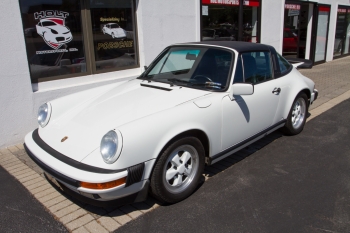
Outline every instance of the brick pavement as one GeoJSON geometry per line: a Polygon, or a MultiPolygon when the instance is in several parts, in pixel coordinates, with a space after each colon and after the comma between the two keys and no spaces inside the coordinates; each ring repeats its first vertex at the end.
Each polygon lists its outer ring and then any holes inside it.
{"type": "MultiPolygon", "coordinates": [[[[115,230],[143,214],[153,210],[160,204],[150,197],[144,202],[127,205],[118,208],[114,207],[102,208],[85,204],[67,195],[57,186],[52,184],[46,179],[42,170],[29,158],[24,149],[22,144],[18,144],[0,150],[0,165],[23,184],[34,197],[55,217],[66,226],[69,231],[76,232],[111,232],[115,230]]],[[[350,56],[317,66],[310,70],[300,70],[304,75],[314,80],[320,93],[318,100],[310,107],[310,115],[309,120],[334,106],[344,100],[350,98],[350,56]]],[[[211,166],[206,168],[204,176],[206,180],[229,167],[282,136],[279,132],[275,132],[242,150],[211,166]]]]}

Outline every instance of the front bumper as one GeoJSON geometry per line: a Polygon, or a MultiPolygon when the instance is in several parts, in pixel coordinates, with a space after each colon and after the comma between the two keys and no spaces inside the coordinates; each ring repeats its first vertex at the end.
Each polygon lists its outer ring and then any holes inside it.
{"type": "Polygon", "coordinates": [[[36,130],[26,135],[25,140],[25,148],[28,154],[36,164],[52,177],[67,188],[80,196],[99,202],[111,201],[116,199],[125,200],[122,204],[133,202],[143,201],[147,196],[148,180],[144,178],[144,174],[145,166],[151,166],[147,162],[136,165],[132,167],[120,170],[106,170],[93,167],[88,169],[82,163],[79,167],[79,162],[75,161],[73,167],[69,162],[68,157],[62,159],[63,155],[53,149],[38,138],[37,130],[36,130]],[[80,186],[80,182],[101,183],[117,180],[122,178],[126,176],[126,183],[109,189],[89,189],[80,186]]]}
{"type": "Polygon", "coordinates": [[[310,104],[312,104],[318,97],[318,90],[316,89],[314,89],[312,95],[311,93],[310,104]]]}

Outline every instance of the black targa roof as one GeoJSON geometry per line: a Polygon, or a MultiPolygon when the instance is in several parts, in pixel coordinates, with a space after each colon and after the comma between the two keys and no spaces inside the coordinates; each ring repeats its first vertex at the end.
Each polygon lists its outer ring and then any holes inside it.
{"type": "Polygon", "coordinates": [[[240,53],[243,52],[265,51],[269,51],[274,50],[272,46],[256,43],[247,42],[235,41],[204,41],[200,42],[192,42],[188,43],[176,44],[177,45],[205,45],[220,46],[230,48],[235,50],[240,53]]]}

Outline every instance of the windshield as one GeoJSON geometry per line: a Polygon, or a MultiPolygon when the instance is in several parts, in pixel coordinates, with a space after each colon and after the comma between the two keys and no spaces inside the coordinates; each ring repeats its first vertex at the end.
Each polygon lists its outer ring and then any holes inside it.
{"type": "Polygon", "coordinates": [[[56,26],[56,23],[49,21],[43,21],[42,24],[44,26],[56,26]]]}
{"type": "Polygon", "coordinates": [[[119,28],[119,25],[117,24],[112,24],[111,23],[110,28],[119,28]]]}
{"type": "Polygon", "coordinates": [[[139,78],[155,81],[194,88],[214,90],[226,90],[227,82],[229,78],[230,69],[234,54],[226,50],[213,48],[193,47],[172,47],[159,58],[156,64],[152,66],[152,69],[139,78]]]}

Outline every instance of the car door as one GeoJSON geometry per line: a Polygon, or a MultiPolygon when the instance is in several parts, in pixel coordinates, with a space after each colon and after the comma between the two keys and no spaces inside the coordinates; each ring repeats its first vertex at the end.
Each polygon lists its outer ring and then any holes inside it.
{"type": "Polygon", "coordinates": [[[224,97],[222,101],[222,114],[223,118],[222,133],[222,150],[225,150],[236,145],[241,142],[252,138],[276,123],[275,117],[278,106],[280,94],[279,79],[273,79],[273,69],[271,55],[269,51],[263,51],[261,52],[256,52],[242,53],[237,61],[237,66],[235,74],[234,82],[241,82],[252,83],[254,86],[254,93],[251,95],[242,95],[231,98],[228,96],[224,97]]]}

